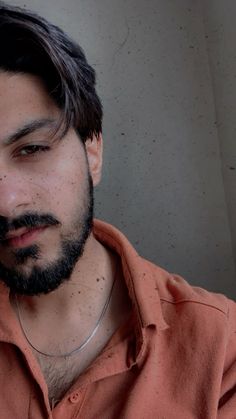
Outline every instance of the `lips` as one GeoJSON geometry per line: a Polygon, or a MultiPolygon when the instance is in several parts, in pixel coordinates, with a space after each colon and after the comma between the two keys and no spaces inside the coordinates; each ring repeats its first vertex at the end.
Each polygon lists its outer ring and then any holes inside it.
{"type": "Polygon", "coordinates": [[[40,227],[29,229],[23,228],[18,230],[15,232],[10,233],[6,236],[6,240],[4,242],[7,246],[16,248],[21,247],[23,247],[30,244],[37,239],[37,238],[41,233],[41,232],[47,228],[46,226],[42,226],[44,227],[40,227]]]}
{"type": "Polygon", "coordinates": [[[22,236],[22,235],[31,231],[35,229],[35,228],[28,229],[26,228],[21,228],[14,232],[10,233],[6,235],[6,239],[4,240],[6,240],[22,236]]]}

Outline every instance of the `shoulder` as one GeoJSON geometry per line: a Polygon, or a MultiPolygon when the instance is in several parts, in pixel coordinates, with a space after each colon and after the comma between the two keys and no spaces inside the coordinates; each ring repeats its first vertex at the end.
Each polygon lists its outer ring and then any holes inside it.
{"type": "Polygon", "coordinates": [[[167,322],[183,318],[185,322],[193,322],[198,323],[203,328],[212,328],[213,324],[227,332],[232,333],[236,333],[236,302],[228,298],[222,294],[208,291],[200,287],[193,286],[186,280],[179,275],[170,273],[146,260],[142,260],[149,270],[153,279],[160,298],[164,318],[168,317],[167,322]]]}
{"type": "Polygon", "coordinates": [[[138,301],[142,313],[148,314],[148,318],[157,317],[162,314],[165,320],[167,319],[174,323],[181,320],[181,315],[183,321],[194,322],[199,326],[213,328],[213,324],[225,331],[229,328],[234,333],[236,326],[236,303],[222,294],[211,292],[199,287],[193,286],[179,275],[170,273],[139,256],[133,247],[122,233],[113,226],[98,220],[94,220],[94,233],[98,240],[119,254],[122,260],[122,263],[128,278],[132,278],[135,291],[135,297],[138,301]]]}

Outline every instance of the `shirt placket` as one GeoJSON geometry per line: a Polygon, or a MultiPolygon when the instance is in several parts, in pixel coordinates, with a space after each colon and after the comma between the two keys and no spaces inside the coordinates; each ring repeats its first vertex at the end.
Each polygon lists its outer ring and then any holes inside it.
{"type": "Polygon", "coordinates": [[[82,387],[81,387],[72,392],[67,396],[65,396],[62,402],[61,402],[57,405],[55,407],[52,411],[52,417],[56,419],[71,419],[77,417],[78,417],[80,411],[82,407],[86,392],[86,388],[82,387]],[[65,417],[65,413],[66,411],[66,415],[65,417]]]}

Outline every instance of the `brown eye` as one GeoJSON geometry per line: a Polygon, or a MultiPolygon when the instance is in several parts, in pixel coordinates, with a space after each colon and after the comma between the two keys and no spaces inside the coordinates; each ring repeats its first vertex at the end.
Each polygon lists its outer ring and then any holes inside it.
{"type": "Polygon", "coordinates": [[[24,147],[20,150],[19,150],[18,154],[21,156],[25,156],[38,154],[42,152],[48,151],[50,148],[46,146],[33,145],[29,145],[29,146],[24,147]]]}

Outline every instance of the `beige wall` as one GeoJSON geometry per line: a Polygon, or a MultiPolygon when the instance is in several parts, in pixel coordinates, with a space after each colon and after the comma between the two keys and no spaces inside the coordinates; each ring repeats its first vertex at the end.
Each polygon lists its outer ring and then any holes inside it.
{"type": "MultiPolygon", "coordinates": [[[[207,8],[202,8],[202,2],[194,0],[85,0],[23,0],[8,3],[24,5],[37,11],[62,27],[81,43],[97,72],[99,92],[103,100],[105,116],[104,125],[105,156],[103,181],[96,193],[96,214],[122,229],[142,255],[172,271],[178,272],[191,282],[209,289],[223,292],[236,299],[235,268],[232,247],[235,235],[233,218],[235,197],[233,182],[236,172],[227,169],[227,165],[236,166],[232,156],[234,124],[233,111],[233,94],[229,101],[230,118],[225,118],[224,103],[225,97],[231,92],[229,87],[224,91],[224,75],[216,69],[217,54],[221,54],[224,49],[219,36],[214,36],[214,27],[224,15],[220,12],[226,2],[207,2],[207,8]],[[218,115],[223,115],[225,131],[219,131],[218,115]],[[223,163],[223,178],[222,173],[222,151],[231,158],[223,163]],[[212,40],[205,37],[212,31],[212,40]],[[216,21],[211,20],[212,8],[216,21]],[[224,148],[226,134],[228,147],[224,148]],[[213,4],[218,3],[219,10],[213,4]]],[[[226,23],[234,26],[234,18],[226,23]]],[[[236,87],[232,77],[232,91],[236,87]]]]}

